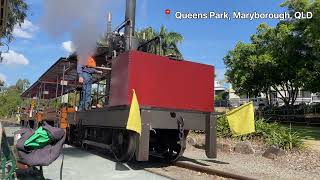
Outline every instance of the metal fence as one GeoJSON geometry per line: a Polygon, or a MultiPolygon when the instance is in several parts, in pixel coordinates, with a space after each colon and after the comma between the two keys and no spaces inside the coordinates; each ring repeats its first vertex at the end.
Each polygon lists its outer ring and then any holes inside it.
{"type": "MultiPolygon", "coordinates": [[[[254,102],[254,106],[267,106],[268,104],[266,99],[262,98],[261,97],[260,100],[256,101],[254,100],[259,98],[255,98],[251,99],[247,98],[232,98],[234,99],[225,100],[215,101],[215,106],[218,107],[237,107],[250,101],[252,101],[254,102]]],[[[294,105],[305,104],[310,105],[308,104],[316,103],[320,103],[320,96],[312,96],[314,97],[306,98],[297,98],[294,104],[294,105]]],[[[275,106],[283,106],[284,104],[283,100],[282,100],[279,98],[273,98],[271,104],[275,106]]]]}
{"type": "Polygon", "coordinates": [[[320,102],[320,96],[312,96],[311,99],[312,97],[312,102],[320,102]]]}
{"type": "Polygon", "coordinates": [[[320,126],[320,107],[304,106],[305,107],[300,107],[292,109],[280,109],[256,110],[256,118],[263,118],[269,121],[276,122],[285,123],[289,123],[305,125],[316,126],[320,126]]]}
{"type": "Polygon", "coordinates": [[[231,107],[230,102],[227,100],[218,100],[220,101],[215,101],[215,107],[231,107]]]}

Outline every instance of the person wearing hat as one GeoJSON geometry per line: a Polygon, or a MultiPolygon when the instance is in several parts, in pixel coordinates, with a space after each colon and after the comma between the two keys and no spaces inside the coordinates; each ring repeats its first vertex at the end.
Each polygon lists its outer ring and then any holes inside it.
{"type": "Polygon", "coordinates": [[[96,65],[96,61],[90,55],[87,60],[86,65],[82,65],[78,63],[77,71],[79,75],[79,83],[83,84],[82,85],[82,89],[81,96],[80,100],[79,111],[83,110],[87,110],[90,108],[91,100],[91,91],[92,87],[93,79],[92,75],[96,73],[102,74],[102,71],[99,71],[95,69],[96,65]]]}

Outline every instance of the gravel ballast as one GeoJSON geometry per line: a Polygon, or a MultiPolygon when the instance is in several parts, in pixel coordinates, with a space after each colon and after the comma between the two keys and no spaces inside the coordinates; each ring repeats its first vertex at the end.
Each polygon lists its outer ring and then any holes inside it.
{"type": "Polygon", "coordinates": [[[201,165],[218,170],[225,171],[253,178],[260,179],[305,179],[320,179],[320,152],[316,151],[306,150],[287,152],[285,155],[278,157],[274,160],[263,157],[264,148],[258,150],[253,154],[243,154],[231,152],[232,153],[224,152],[218,149],[218,157],[215,159],[210,159],[206,158],[205,153],[203,149],[194,148],[193,146],[188,145],[184,155],[187,159],[194,159],[197,161],[189,161],[189,163],[193,163],[201,165]]]}

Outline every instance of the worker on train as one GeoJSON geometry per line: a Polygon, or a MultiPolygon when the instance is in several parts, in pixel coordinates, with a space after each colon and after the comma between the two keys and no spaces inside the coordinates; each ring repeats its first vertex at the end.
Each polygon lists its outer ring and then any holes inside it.
{"type": "Polygon", "coordinates": [[[102,74],[102,71],[99,71],[95,69],[96,67],[96,62],[94,58],[90,56],[90,57],[87,58],[87,61],[85,65],[83,65],[80,63],[78,63],[77,71],[79,76],[79,83],[82,84],[82,89],[79,108],[78,110],[80,111],[83,110],[87,110],[90,108],[91,104],[91,92],[93,80],[93,74],[102,74]]]}

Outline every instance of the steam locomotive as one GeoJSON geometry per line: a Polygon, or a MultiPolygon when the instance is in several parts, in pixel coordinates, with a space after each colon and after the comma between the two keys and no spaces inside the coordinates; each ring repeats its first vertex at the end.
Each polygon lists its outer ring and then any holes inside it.
{"type": "Polygon", "coordinates": [[[103,75],[94,75],[94,81],[96,85],[96,91],[93,95],[93,102],[91,110],[81,111],[76,110],[80,96],[80,90],[77,82],[78,78],[77,71],[77,55],[73,54],[66,58],[62,57],[43,74],[35,83],[21,95],[25,98],[33,98],[35,102],[27,111],[22,118],[21,123],[25,126],[36,127],[38,123],[44,121],[65,129],[68,143],[84,147],[93,146],[111,150],[118,161],[128,161],[134,158],[138,161],[148,161],[150,155],[160,157],[167,161],[176,161],[181,157],[186,147],[186,138],[190,130],[201,130],[206,132],[206,155],[210,158],[216,157],[216,118],[214,112],[214,67],[212,66],[179,59],[172,57],[163,56],[160,47],[157,54],[146,53],[144,48],[152,43],[161,46],[161,36],[148,41],[135,37],[135,18],[136,0],[126,0],[126,6],[125,21],[114,31],[110,30],[111,18],[109,14],[109,24],[106,39],[106,45],[97,47],[94,57],[98,66],[105,70],[103,75]],[[139,100],[142,128],[141,135],[126,129],[132,95],[132,89],[134,89],[139,100]],[[65,103],[55,108],[41,107],[43,102],[61,101],[65,103]],[[124,33],[119,32],[124,28],[124,33]]]}

